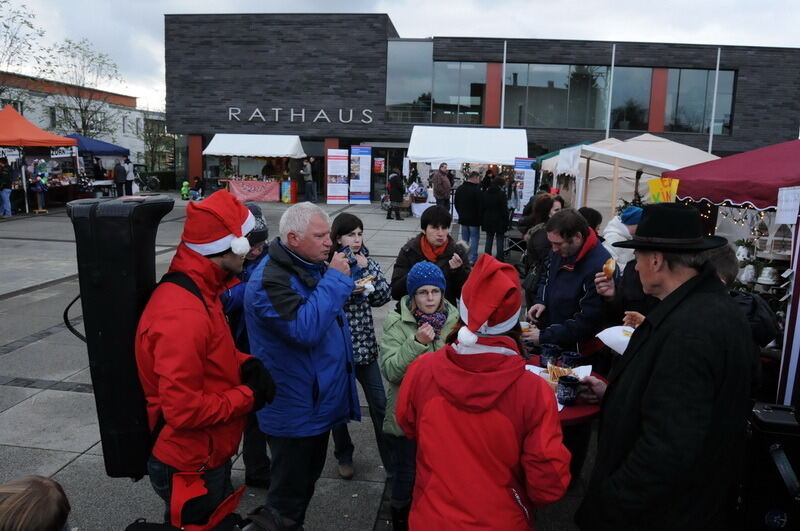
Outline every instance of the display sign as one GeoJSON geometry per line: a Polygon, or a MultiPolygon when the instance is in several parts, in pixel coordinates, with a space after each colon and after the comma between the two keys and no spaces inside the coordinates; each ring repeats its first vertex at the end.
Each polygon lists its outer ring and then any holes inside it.
{"type": "Polygon", "coordinates": [[[538,159],[532,158],[515,158],[515,178],[517,198],[516,206],[514,214],[515,219],[521,217],[524,207],[535,194],[536,176],[536,170],[533,168],[538,159]]]}
{"type": "Polygon", "coordinates": [[[385,163],[386,159],[384,158],[376,158],[374,159],[373,168],[373,172],[376,173],[385,173],[385,163]]]}
{"type": "Polygon", "coordinates": [[[349,152],[345,149],[328,149],[326,158],[327,164],[327,204],[347,204],[349,192],[348,179],[348,172],[349,152]]]}
{"type": "Polygon", "coordinates": [[[669,202],[674,202],[679,184],[679,179],[669,178],[662,178],[664,177],[650,180],[649,182],[650,196],[650,203],[669,202]]]}
{"type": "Polygon", "coordinates": [[[78,150],[77,146],[67,146],[63,147],[54,147],[50,149],[50,158],[69,158],[78,156],[78,150]]]}
{"type": "Polygon", "coordinates": [[[20,151],[16,148],[4,147],[6,148],[0,148],[0,158],[6,157],[9,162],[14,162],[20,158],[20,151]]]}
{"type": "Polygon", "coordinates": [[[789,225],[795,223],[800,212],[800,186],[779,188],[777,210],[775,221],[776,224],[785,224],[789,225]]]}
{"type": "Polygon", "coordinates": [[[367,146],[352,146],[350,157],[350,204],[361,204],[370,202],[371,172],[372,148],[367,146]]]}
{"type": "Polygon", "coordinates": [[[280,200],[281,187],[279,182],[274,182],[247,181],[239,180],[229,180],[228,184],[230,192],[238,199],[244,201],[276,202],[280,200]]]}

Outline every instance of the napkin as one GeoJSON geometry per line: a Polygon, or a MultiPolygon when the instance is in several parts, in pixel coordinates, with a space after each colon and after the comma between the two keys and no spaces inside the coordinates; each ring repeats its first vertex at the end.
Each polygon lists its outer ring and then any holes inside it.
{"type": "Polygon", "coordinates": [[[606,329],[597,334],[596,337],[607,346],[619,354],[623,354],[627,347],[634,330],[633,328],[626,326],[614,326],[606,329]]]}

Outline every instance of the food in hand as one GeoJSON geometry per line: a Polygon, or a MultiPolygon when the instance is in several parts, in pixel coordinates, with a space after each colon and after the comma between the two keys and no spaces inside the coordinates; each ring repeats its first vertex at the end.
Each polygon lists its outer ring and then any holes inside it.
{"type": "Polygon", "coordinates": [[[614,273],[616,268],[616,260],[613,258],[609,258],[604,264],[602,270],[605,276],[609,279],[613,278],[614,273]]]}
{"type": "Polygon", "coordinates": [[[547,370],[548,376],[547,380],[552,389],[555,390],[558,384],[558,380],[560,376],[573,375],[573,370],[570,368],[565,368],[559,367],[555,365],[548,364],[547,370]]]}
{"type": "Polygon", "coordinates": [[[355,281],[355,284],[360,287],[366,286],[369,283],[373,282],[375,279],[375,277],[371,275],[362,278],[355,281]]]}

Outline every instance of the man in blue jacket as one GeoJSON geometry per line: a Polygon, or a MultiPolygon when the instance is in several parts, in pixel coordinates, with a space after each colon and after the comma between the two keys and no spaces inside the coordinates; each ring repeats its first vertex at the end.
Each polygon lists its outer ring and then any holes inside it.
{"type": "Polygon", "coordinates": [[[259,427],[266,434],[272,458],[271,481],[266,504],[281,517],[285,529],[302,529],[306,511],[325,461],[330,430],[340,424],[361,419],[354,375],[350,330],[343,308],[355,285],[349,275],[348,261],[342,253],[335,253],[329,266],[325,262],[331,246],[329,217],[319,207],[307,202],[292,206],[282,216],[279,225],[280,237],[272,241],[265,257],[251,275],[245,291],[245,316],[252,354],[258,357],[271,370],[279,390],[273,402],[258,412],[259,427]]]}
{"type": "Polygon", "coordinates": [[[538,344],[557,344],[566,349],[580,351],[584,356],[592,354],[598,349],[591,340],[601,327],[603,318],[602,301],[596,290],[594,282],[595,274],[601,271],[610,254],[600,243],[595,232],[588,225],[585,219],[575,209],[564,209],[551,216],[545,227],[551,248],[544,281],[539,283],[539,288],[533,305],[528,312],[529,321],[538,325],[526,337],[538,344]]]}

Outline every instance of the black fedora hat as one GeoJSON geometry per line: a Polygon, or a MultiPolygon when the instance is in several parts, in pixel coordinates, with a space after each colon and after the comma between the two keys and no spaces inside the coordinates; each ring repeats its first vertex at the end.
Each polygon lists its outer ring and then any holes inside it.
{"type": "Polygon", "coordinates": [[[699,252],[723,246],[728,242],[725,238],[717,236],[704,236],[699,212],[695,208],[675,203],[658,203],[645,206],[636,233],[631,240],[613,243],[613,247],[688,253],[699,252]]]}

